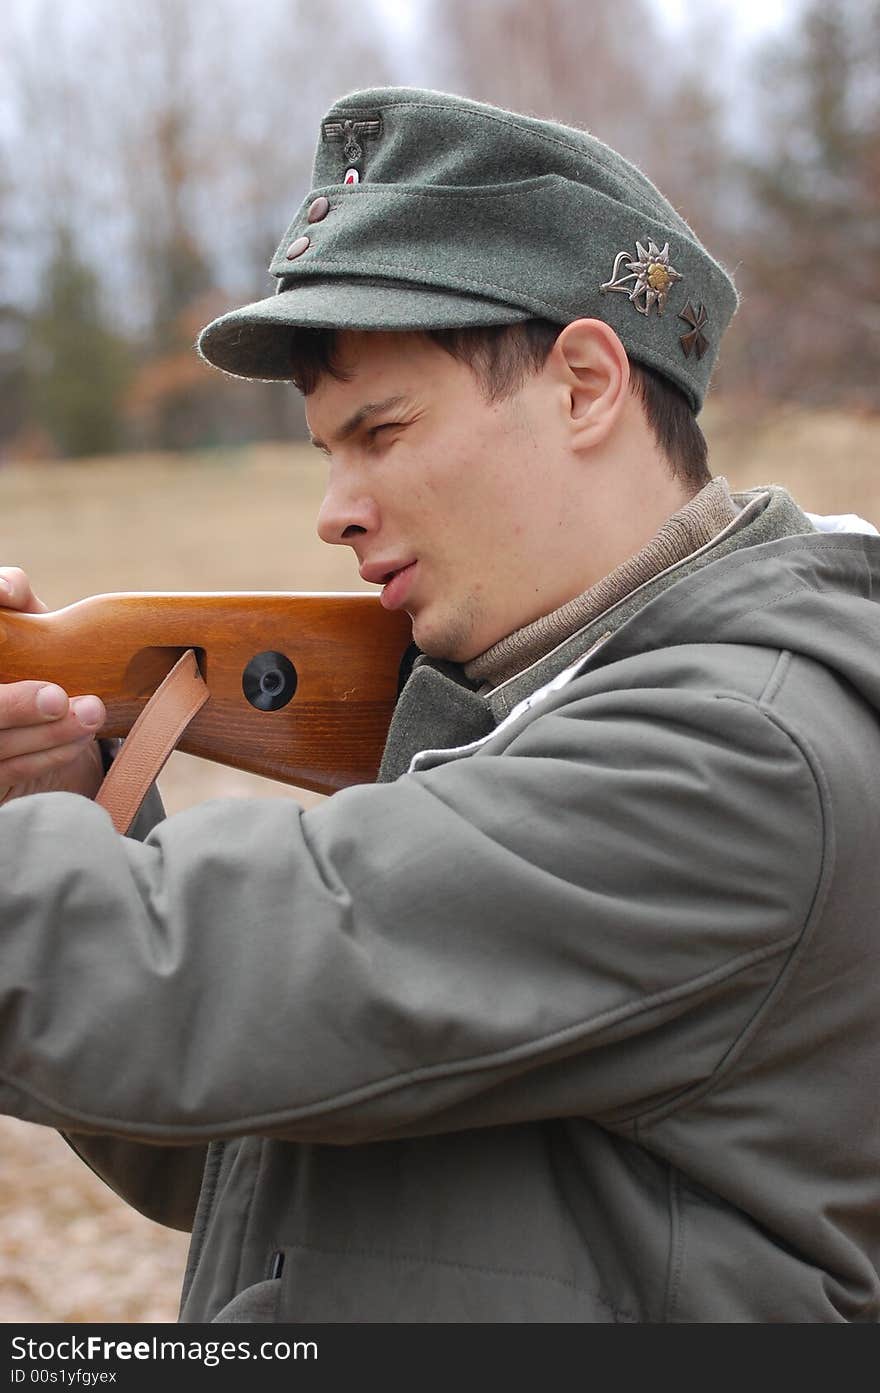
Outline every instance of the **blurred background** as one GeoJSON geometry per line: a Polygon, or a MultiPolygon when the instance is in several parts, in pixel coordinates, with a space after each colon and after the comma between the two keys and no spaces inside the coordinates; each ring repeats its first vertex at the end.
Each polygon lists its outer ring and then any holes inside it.
{"type": "MultiPolygon", "coordinates": [[[[436,87],[585,127],[635,161],[665,192],[736,280],[743,304],[727,335],[702,421],[714,468],[738,487],[783,482],[810,511],[858,512],[880,524],[880,0],[537,0],[247,0],[5,0],[0,12],[0,563],[23,565],[52,608],[100,591],[150,589],[365,589],[347,558],[320,547],[313,530],[324,470],[307,446],[301,402],[291,386],[241,383],[206,367],[192,351],[196,333],[213,316],[274,289],[265,267],[305,193],[321,116],[333,100],[352,89],[387,84],[436,87]]],[[[0,1319],[7,1321],[159,1321],[175,1319],[187,1241],[128,1211],[50,1131],[0,1118],[0,1319]]],[[[175,753],[159,781],[169,812],[213,796],[315,797],[175,753]]]]}
{"type": "Polygon", "coordinates": [[[722,351],[715,392],[762,407],[771,401],[876,412],[880,398],[880,5],[877,0],[663,0],[479,0],[321,0],[5,0],[0,17],[0,458],[15,462],[149,448],[176,450],[294,438],[304,429],[296,394],[270,385],[233,385],[192,354],[195,333],[214,315],[274,288],[265,267],[305,193],[321,116],[334,99],[353,88],[392,83],[443,88],[588,128],[644,168],[736,278],[744,301],[722,351]]]}

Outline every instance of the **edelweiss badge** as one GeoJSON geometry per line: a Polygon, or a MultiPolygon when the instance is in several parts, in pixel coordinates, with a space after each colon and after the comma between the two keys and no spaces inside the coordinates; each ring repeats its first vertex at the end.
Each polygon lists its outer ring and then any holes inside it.
{"type": "Polygon", "coordinates": [[[683,279],[682,275],[669,264],[669,246],[667,242],[662,251],[649,239],[647,251],[637,240],[637,260],[628,260],[629,252],[619,252],[615,258],[611,279],[600,287],[602,291],[618,291],[626,293],[638,312],[648,317],[652,306],[656,303],[658,315],[662,315],[669,291],[675,282],[683,279]],[[625,263],[630,274],[619,275],[621,263],[625,263]],[[637,303],[640,296],[644,296],[644,304],[637,303]],[[632,287],[627,282],[636,282],[632,287]]]}

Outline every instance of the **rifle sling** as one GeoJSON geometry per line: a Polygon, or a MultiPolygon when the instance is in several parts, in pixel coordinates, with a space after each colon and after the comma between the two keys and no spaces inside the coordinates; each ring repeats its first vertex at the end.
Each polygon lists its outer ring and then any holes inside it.
{"type": "Polygon", "coordinates": [[[123,835],[128,832],[151,786],[158,776],[187,726],[208,698],[209,690],[199,672],[194,650],[188,649],[177,662],[148,701],[132,727],[103,782],[95,801],[109,813],[117,832],[123,835]]]}

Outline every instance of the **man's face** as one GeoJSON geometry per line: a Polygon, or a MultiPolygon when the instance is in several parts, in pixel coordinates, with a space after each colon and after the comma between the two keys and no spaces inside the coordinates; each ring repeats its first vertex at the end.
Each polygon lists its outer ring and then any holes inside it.
{"type": "Polygon", "coordinates": [[[348,380],[324,376],[305,404],[314,442],[329,455],[329,478],[317,528],[323,541],[352,546],[363,578],[383,584],[382,604],[411,614],[415,642],[428,654],[464,663],[508,634],[571,598],[563,583],[553,581],[554,546],[571,520],[571,500],[552,462],[560,442],[553,437],[562,413],[547,407],[560,402],[559,387],[548,381],[546,372],[529,377],[518,394],[496,403],[487,402],[471,369],[419,334],[352,331],[340,334],[338,360],[348,380]]]}

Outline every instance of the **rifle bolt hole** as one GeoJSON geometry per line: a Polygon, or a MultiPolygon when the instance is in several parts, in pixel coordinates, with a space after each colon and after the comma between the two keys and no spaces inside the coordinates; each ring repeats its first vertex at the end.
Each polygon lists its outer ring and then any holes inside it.
{"type": "Polygon", "coordinates": [[[297,688],[297,673],[292,663],[283,653],[267,651],[256,655],[247,663],[242,676],[242,688],[247,701],[258,710],[267,711],[279,710],[291,700],[297,688]]]}

